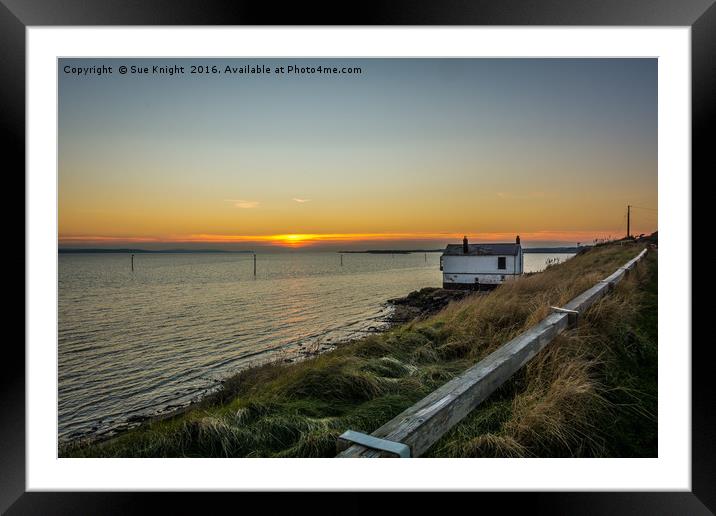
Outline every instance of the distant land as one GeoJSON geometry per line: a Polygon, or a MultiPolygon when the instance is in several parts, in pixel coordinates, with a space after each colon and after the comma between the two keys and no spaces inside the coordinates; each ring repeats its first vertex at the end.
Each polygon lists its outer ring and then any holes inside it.
{"type": "MultiPolygon", "coordinates": [[[[401,250],[375,250],[353,251],[338,251],[338,253],[356,253],[379,254],[399,254],[422,253],[428,253],[443,252],[444,248],[439,249],[423,249],[401,250]]],[[[569,247],[535,247],[531,248],[523,247],[523,252],[527,254],[534,253],[576,253],[580,250],[591,246],[569,247]]]]}
{"type": "Polygon", "coordinates": [[[407,250],[403,249],[397,250],[368,250],[360,251],[352,250],[342,251],[338,251],[338,253],[351,253],[384,254],[402,254],[436,252],[443,252],[444,248],[439,249],[419,249],[407,250]]]}
{"type": "Polygon", "coordinates": [[[58,251],[60,254],[69,253],[108,253],[139,254],[147,253],[156,254],[180,254],[213,253],[243,253],[253,254],[254,251],[238,250],[203,249],[176,249],[156,250],[121,248],[59,248],[58,251]]]}
{"type": "MultiPolygon", "coordinates": [[[[161,249],[153,250],[149,249],[119,248],[59,248],[57,253],[64,254],[175,254],[203,254],[207,253],[218,254],[255,254],[253,250],[200,249],[161,249]]],[[[382,249],[360,250],[350,250],[336,251],[337,253],[346,254],[401,254],[424,253],[442,253],[444,248],[438,249],[382,249]]],[[[581,246],[579,247],[543,247],[523,248],[523,252],[527,254],[532,253],[576,253],[580,250],[591,246],[581,246]]]]}
{"type": "Polygon", "coordinates": [[[523,253],[529,254],[532,253],[576,253],[584,249],[592,246],[586,246],[572,247],[545,247],[523,248],[523,253]]]}

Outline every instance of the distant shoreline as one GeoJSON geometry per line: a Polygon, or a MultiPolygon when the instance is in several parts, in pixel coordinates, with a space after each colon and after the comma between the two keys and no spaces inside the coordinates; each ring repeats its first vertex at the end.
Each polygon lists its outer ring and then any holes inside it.
{"type": "MultiPolygon", "coordinates": [[[[210,254],[255,254],[254,250],[233,250],[211,249],[175,249],[157,250],[125,248],[58,248],[58,254],[210,254]]],[[[383,250],[379,249],[369,250],[343,250],[334,252],[341,254],[403,254],[426,253],[440,253],[444,252],[444,248],[438,249],[411,249],[407,250],[401,249],[391,249],[383,250]]],[[[576,253],[592,246],[582,246],[578,247],[545,247],[523,248],[523,252],[526,254],[543,253],[541,254],[558,253],[576,253]]]]}
{"type": "Polygon", "coordinates": [[[349,250],[337,251],[337,253],[344,254],[401,254],[424,253],[428,253],[443,252],[445,249],[413,249],[409,250],[349,250]]]}
{"type": "Polygon", "coordinates": [[[145,249],[117,248],[116,249],[110,248],[105,249],[99,248],[58,248],[58,254],[78,254],[82,253],[99,254],[204,254],[208,253],[233,254],[253,254],[255,251],[237,250],[225,250],[203,249],[192,250],[188,249],[149,250],[145,249]]]}
{"type": "Polygon", "coordinates": [[[591,247],[592,246],[582,246],[578,247],[543,247],[527,248],[523,248],[523,253],[528,254],[558,254],[577,253],[591,247]]]}
{"type": "MultiPolygon", "coordinates": [[[[592,246],[581,246],[579,247],[541,247],[527,248],[523,247],[523,252],[526,254],[563,254],[576,253],[592,246]]],[[[429,253],[444,252],[443,248],[439,249],[423,249],[401,250],[384,250],[344,251],[337,251],[338,253],[345,254],[401,254],[424,253],[429,253]]]]}

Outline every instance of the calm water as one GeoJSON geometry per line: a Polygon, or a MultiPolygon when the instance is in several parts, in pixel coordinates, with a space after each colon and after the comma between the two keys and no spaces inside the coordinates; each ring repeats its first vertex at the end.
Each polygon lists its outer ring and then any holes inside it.
{"type": "MultiPolygon", "coordinates": [[[[59,435],[61,440],[114,430],[133,418],[151,415],[186,404],[217,386],[219,380],[257,361],[271,359],[277,352],[294,353],[303,344],[324,345],[358,336],[382,327],[389,308],[384,301],[423,287],[440,286],[439,253],[399,255],[344,254],[342,268],[338,253],[290,253],[258,255],[256,279],[251,255],[231,254],[135,254],[135,271],[131,272],[129,255],[114,254],[59,254],[59,435]]],[[[549,258],[567,259],[570,255],[525,254],[525,272],[541,270],[549,258]]]]}

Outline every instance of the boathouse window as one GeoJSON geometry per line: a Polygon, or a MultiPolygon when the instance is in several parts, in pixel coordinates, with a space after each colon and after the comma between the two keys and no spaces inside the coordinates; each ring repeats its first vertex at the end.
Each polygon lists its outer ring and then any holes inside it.
{"type": "Polygon", "coordinates": [[[498,269],[506,269],[506,257],[498,257],[498,269]]]}

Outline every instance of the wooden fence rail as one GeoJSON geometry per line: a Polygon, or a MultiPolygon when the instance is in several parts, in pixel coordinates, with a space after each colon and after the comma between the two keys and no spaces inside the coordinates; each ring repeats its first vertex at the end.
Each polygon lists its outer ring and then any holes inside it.
{"type": "Polygon", "coordinates": [[[401,443],[409,447],[411,457],[419,457],[453,426],[459,422],[559,334],[576,323],[579,315],[612,289],[647,254],[645,248],[640,254],[606,278],[573,299],[562,307],[553,307],[554,312],[534,326],[511,340],[467,370],[430,394],[379,428],[362,441],[375,441],[375,447],[364,446],[344,439],[338,440],[339,458],[397,457],[394,453],[381,450],[381,441],[390,441],[382,444],[401,443]]]}

